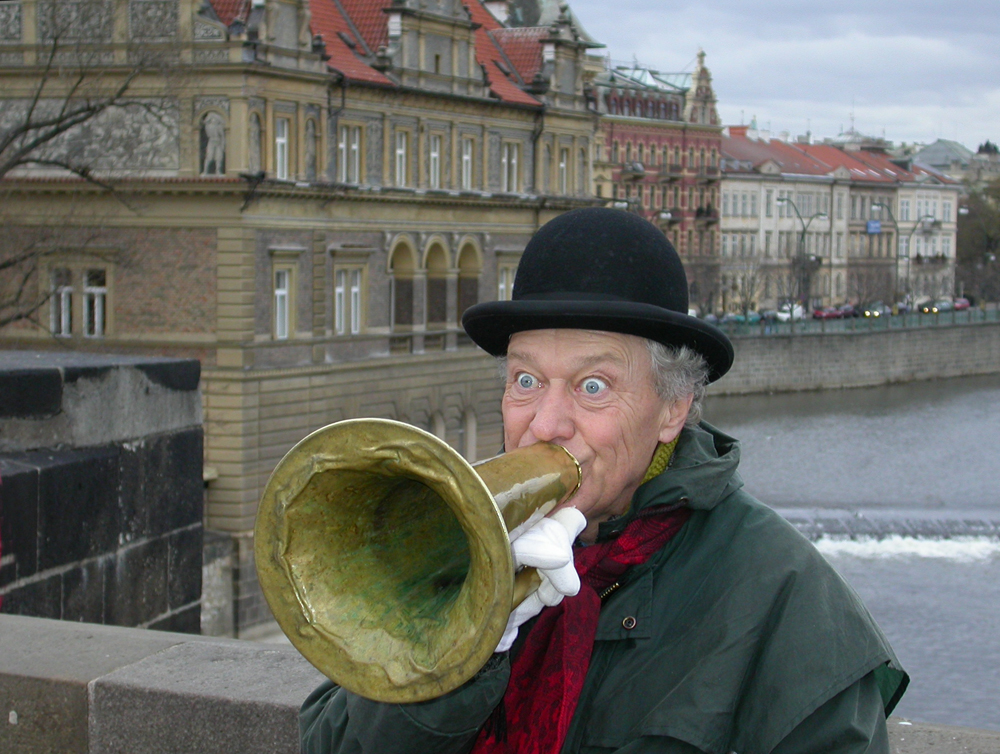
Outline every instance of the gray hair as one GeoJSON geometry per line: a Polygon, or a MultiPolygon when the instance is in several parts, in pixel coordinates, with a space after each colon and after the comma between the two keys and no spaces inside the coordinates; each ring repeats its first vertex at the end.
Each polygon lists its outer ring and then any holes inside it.
{"type": "Polygon", "coordinates": [[[701,421],[704,397],[709,380],[709,368],[705,359],[698,353],[686,346],[672,347],[649,339],[645,340],[652,364],[654,386],[658,395],[667,403],[676,403],[691,395],[692,401],[685,426],[695,426],[701,421]]]}
{"type": "MultiPolygon", "coordinates": [[[[658,396],[666,403],[676,403],[691,395],[692,400],[685,426],[696,426],[701,420],[704,400],[709,379],[709,367],[704,357],[686,346],[673,347],[648,339],[644,339],[651,360],[654,388],[658,396]]],[[[506,382],[507,374],[507,359],[505,355],[495,358],[501,380],[506,382]]]]}

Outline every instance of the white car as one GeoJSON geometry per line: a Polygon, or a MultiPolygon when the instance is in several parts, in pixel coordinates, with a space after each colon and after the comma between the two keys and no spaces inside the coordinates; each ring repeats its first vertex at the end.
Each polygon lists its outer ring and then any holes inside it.
{"type": "Polygon", "coordinates": [[[775,315],[779,322],[787,322],[791,319],[797,320],[801,320],[805,318],[805,312],[802,306],[796,303],[794,307],[786,303],[779,307],[775,315]]]}

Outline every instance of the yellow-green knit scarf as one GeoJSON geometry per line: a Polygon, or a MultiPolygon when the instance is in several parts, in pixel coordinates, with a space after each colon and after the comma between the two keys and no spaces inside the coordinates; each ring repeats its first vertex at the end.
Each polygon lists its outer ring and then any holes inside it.
{"type": "Polygon", "coordinates": [[[668,466],[679,438],[679,436],[667,444],[658,443],[657,447],[651,462],[643,479],[642,483],[648,482],[663,472],[668,466]]]}

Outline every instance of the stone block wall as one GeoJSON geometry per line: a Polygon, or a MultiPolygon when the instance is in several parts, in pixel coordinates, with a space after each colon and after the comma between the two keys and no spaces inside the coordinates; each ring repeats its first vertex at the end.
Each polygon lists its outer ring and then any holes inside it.
{"type": "Polygon", "coordinates": [[[759,337],[734,338],[736,357],[732,370],[709,390],[714,394],[729,394],[792,391],[871,386],[890,383],[1000,372],[1000,322],[981,323],[885,330],[881,329],[759,337]]]}
{"type": "Polygon", "coordinates": [[[0,578],[0,611],[24,615],[199,633],[202,582],[203,448],[199,383],[200,367],[198,361],[64,353],[4,352],[0,358],[0,578]]]}

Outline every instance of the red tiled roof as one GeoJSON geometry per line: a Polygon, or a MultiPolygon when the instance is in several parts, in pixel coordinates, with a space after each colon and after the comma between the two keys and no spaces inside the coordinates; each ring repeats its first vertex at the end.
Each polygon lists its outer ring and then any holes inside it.
{"type": "MultiPolygon", "coordinates": [[[[354,52],[342,38],[340,32],[352,40],[354,37],[346,20],[333,0],[310,0],[311,20],[312,31],[322,37],[330,58],[327,62],[329,67],[344,74],[348,79],[373,83],[392,85],[392,81],[357,57],[354,52]]],[[[385,15],[380,13],[383,18],[383,25],[385,25],[385,15]]]]}
{"type": "Polygon", "coordinates": [[[475,32],[476,36],[476,61],[485,68],[489,86],[494,95],[503,101],[512,103],[539,106],[540,102],[522,89],[504,73],[503,68],[508,66],[500,49],[489,32],[494,32],[503,28],[493,15],[481,4],[480,0],[463,0],[473,22],[479,25],[475,32]]]}
{"type": "Polygon", "coordinates": [[[211,0],[212,6],[221,22],[228,27],[232,23],[234,19],[245,19],[251,5],[250,0],[211,0]]]}
{"type": "Polygon", "coordinates": [[[383,10],[391,5],[391,0],[339,0],[342,8],[363,38],[365,43],[372,52],[377,51],[380,46],[389,46],[388,33],[388,16],[383,10]]]}
{"type": "Polygon", "coordinates": [[[782,172],[803,175],[825,175],[830,171],[830,167],[813,159],[781,140],[759,141],[745,138],[746,127],[730,127],[730,137],[723,137],[720,148],[724,156],[743,161],[748,161],[757,167],[770,160],[778,164],[782,172]]]}
{"type": "Polygon", "coordinates": [[[505,28],[493,30],[488,33],[513,66],[524,83],[530,83],[542,65],[542,39],[549,35],[549,29],[545,27],[528,27],[524,28],[505,28]]]}
{"type": "Polygon", "coordinates": [[[902,179],[875,169],[858,158],[862,153],[849,153],[834,146],[826,144],[797,144],[795,147],[812,157],[830,166],[830,172],[839,167],[843,167],[850,171],[851,179],[858,181],[866,181],[880,183],[887,183],[902,179]]]}

